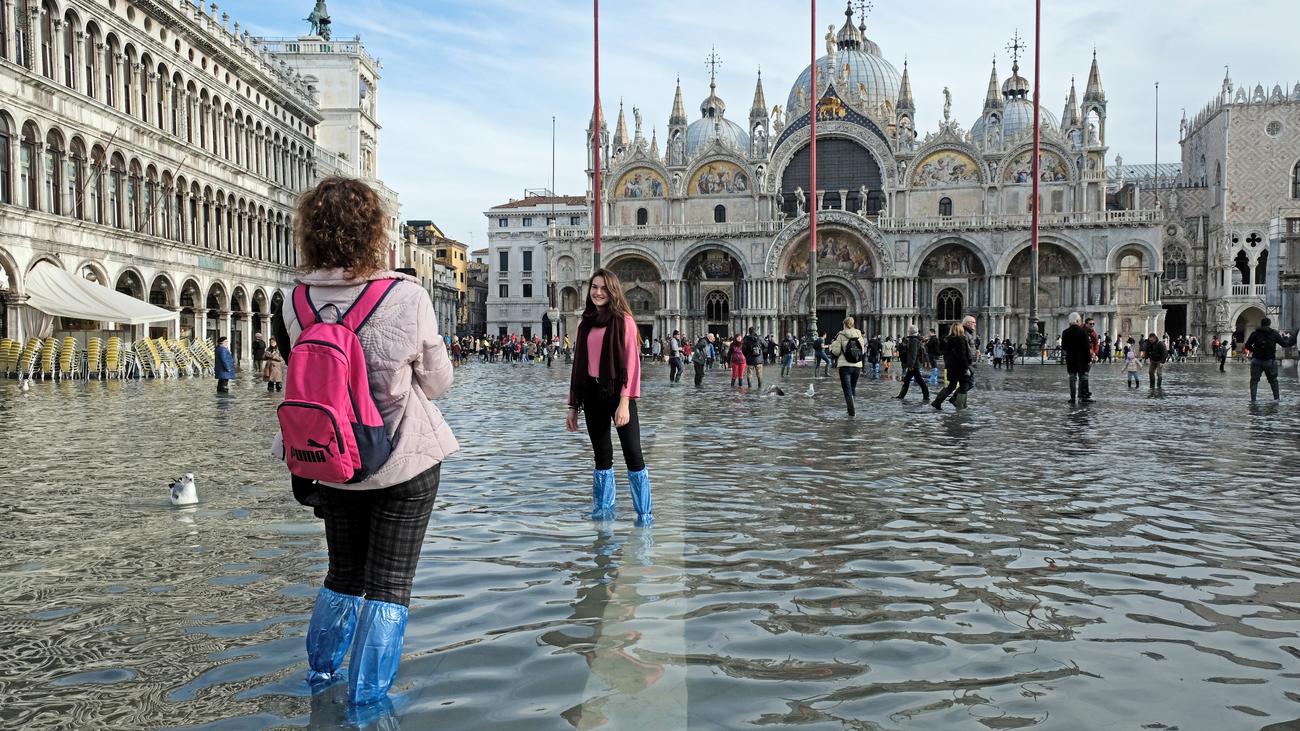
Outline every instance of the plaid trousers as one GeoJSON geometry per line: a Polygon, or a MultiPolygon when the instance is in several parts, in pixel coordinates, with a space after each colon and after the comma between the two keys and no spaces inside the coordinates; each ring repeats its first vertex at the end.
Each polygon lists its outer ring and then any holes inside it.
{"type": "Polygon", "coordinates": [[[322,487],[320,509],[324,520],[330,567],[323,585],[335,592],[407,606],[424,537],[438,489],[441,464],[405,482],[382,489],[361,491],[322,487]]]}

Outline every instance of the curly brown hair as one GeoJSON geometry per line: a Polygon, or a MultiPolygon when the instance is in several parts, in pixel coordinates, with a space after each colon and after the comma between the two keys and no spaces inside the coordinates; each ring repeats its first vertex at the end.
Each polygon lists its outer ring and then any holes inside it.
{"type": "Polygon", "coordinates": [[[308,271],[329,268],[345,269],[352,277],[363,277],[388,267],[387,215],[383,201],[371,187],[359,180],[336,176],[323,178],[315,187],[303,193],[298,203],[298,220],[296,228],[296,242],[301,255],[301,268],[308,271]]]}

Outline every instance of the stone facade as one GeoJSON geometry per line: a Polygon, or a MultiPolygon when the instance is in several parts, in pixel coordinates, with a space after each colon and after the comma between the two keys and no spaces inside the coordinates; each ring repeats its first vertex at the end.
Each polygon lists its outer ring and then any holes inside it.
{"type": "MultiPolygon", "coordinates": [[[[306,82],[223,16],[184,0],[104,4],[85,0],[31,0],[28,34],[6,33],[0,55],[0,233],[0,296],[4,337],[27,338],[24,276],[40,260],[175,312],[175,320],[148,327],[114,328],[114,324],[55,321],[54,330],[84,329],[117,330],[128,336],[231,337],[237,359],[248,365],[254,335],[269,330],[268,316],[287,297],[294,275],[293,216],[297,195],[319,175],[336,172],[316,147],[315,134],[323,116],[306,82]]],[[[10,0],[0,0],[8,19],[17,8],[10,0]]]]}
{"type": "Polygon", "coordinates": [[[493,207],[484,213],[488,220],[488,266],[487,333],[491,335],[508,334],[533,336],[556,332],[549,293],[546,243],[550,224],[581,226],[588,222],[589,210],[583,197],[553,195],[546,191],[493,207]]]}
{"type": "MultiPolygon", "coordinates": [[[[967,313],[978,314],[983,335],[1023,339],[1028,332],[1032,130],[1031,86],[1014,63],[1011,76],[1000,84],[994,67],[980,117],[968,132],[952,117],[947,89],[940,128],[917,138],[915,104],[906,64],[901,76],[846,11],[847,20],[817,63],[817,89],[810,89],[810,69],[792,87],[785,106],[768,107],[759,78],[745,128],[731,121],[713,82],[696,121],[688,122],[679,82],[662,155],[656,133],[647,141],[637,109],[631,135],[621,107],[612,139],[603,116],[588,127],[589,180],[596,155],[601,155],[603,207],[602,262],[620,275],[644,336],[672,332],[738,332],[753,325],[765,333],[803,332],[808,310],[809,210],[818,209],[818,300],[815,304],[820,329],[834,333],[845,315],[855,315],[869,334],[903,335],[908,324],[939,328],[967,313]],[[811,115],[817,114],[819,183],[816,201],[808,195],[811,115]]],[[[1160,233],[1155,210],[1106,211],[1106,101],[1096,57],[1082,99],[1073,87],[1061,118],[1041,109],[1042,140],[1039,316],[1049,337],[1063,329],[1068,312],[1079,310],[1096,317],[1101,328],[1112,333],[1126,321],[1133,332],[1155,330],[1162,319],[1160,233]],[[1123,261],[1138,263],[1122,272],[1123,261]]],[[[590,226],[567,226],[561,221],[549,231],[550,270],[556,283],[558,317],[568,325],[579,311],[593,255],[590,226]]]]}

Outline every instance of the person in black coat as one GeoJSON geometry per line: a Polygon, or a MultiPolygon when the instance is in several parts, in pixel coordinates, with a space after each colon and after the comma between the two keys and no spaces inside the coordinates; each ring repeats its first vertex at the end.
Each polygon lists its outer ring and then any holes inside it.
{"type": "Polygon", "coordinates": [[[1279,332],[1271,328],[1271,318],[1264,317],[1258,328],[1251,334],[1243,346],[1251,352],[1251,370],[1250,393],[1252,402],[1256,400],[1257,389],[1261,374],[1267,377],[1275,401],[1280,399],[1278,380],[1278,371],[1277,348],[1295,347],[1297,341],[1295,336],[1279,332]]]}
{"type": "Polygon", "coordinates": [[[936,396],[930,405],[941,411],[943,403],[951,393],[957,392],[955,405],[959,409],[965,408],[966,394],[969,390],[970,368],[971,362],[970,349],[965,330],[961,323],[953,323],[950,333],[943,341],[942,352],[948,383],[936,396]]]}
{"type": "Polygon", "coordinates": [[[1077,311],[1069,314],[1069,326],[1062,332],[1061,339],[1062,352],[1069,376],[1070,402],[1076,404],[1076,397],[1086,403],[1093,401],[1089,385],[1089,373],[1093,356],[1091,335],[1082,324],[1082,317],[1077,311]]]}

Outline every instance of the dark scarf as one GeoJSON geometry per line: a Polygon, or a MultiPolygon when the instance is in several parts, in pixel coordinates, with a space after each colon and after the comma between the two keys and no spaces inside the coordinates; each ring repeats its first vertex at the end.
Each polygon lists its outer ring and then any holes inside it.
{"type": "Polygon", "coordinates": [[[624,349],[624,317],[614,315],[610,307],[603,308],[593,308],[584,313],[578,329],[575,347],[569,399],[569,405],[580,405],[583,388],[588,378],[588,360],[587,337],[592,328],[605,328],[601,351],[601,361],[599,365],[599,379],[608,397],[618,397],[627,380],[627,364],[624,349]]]}

